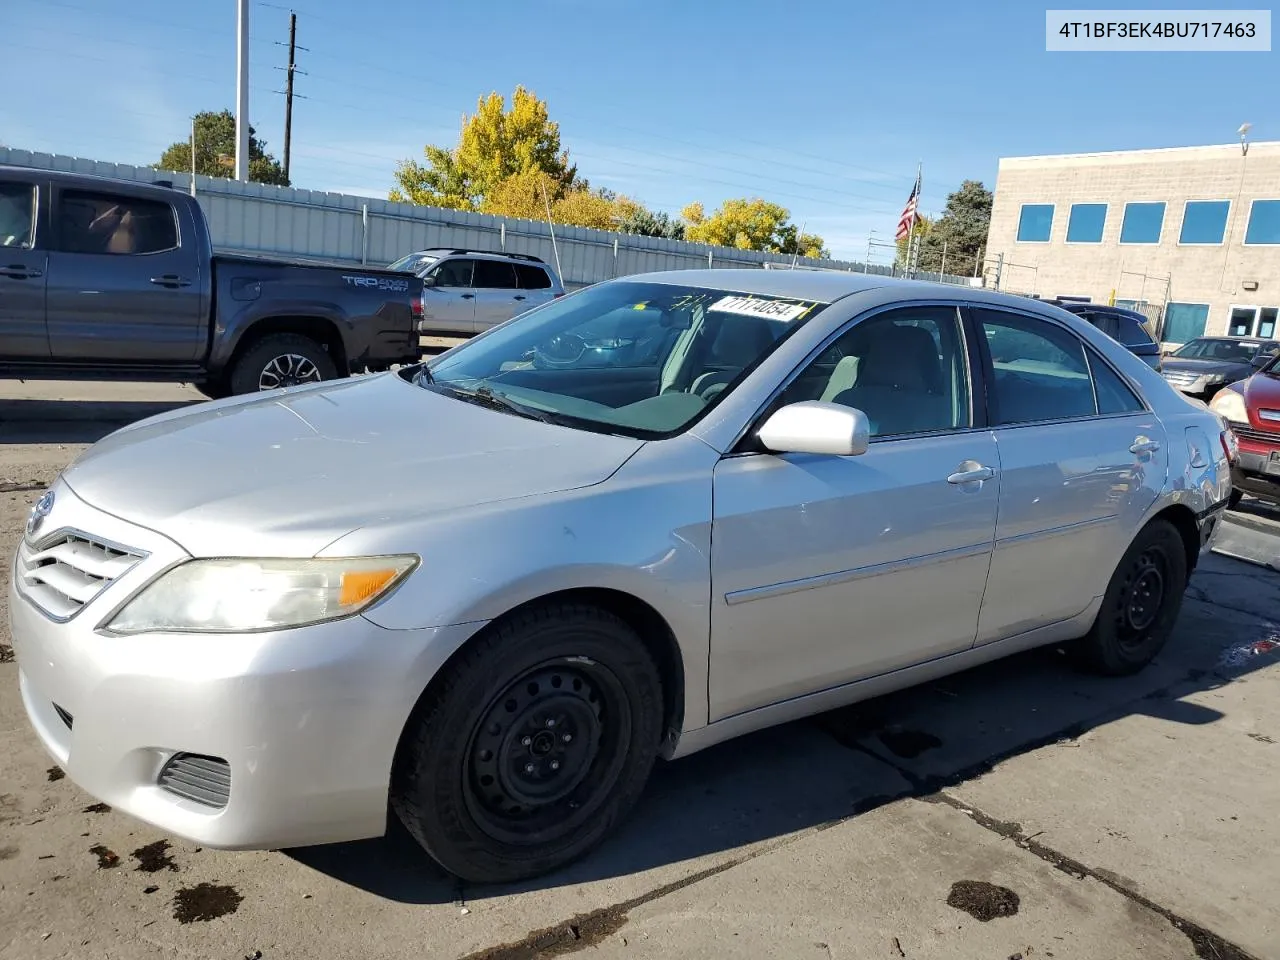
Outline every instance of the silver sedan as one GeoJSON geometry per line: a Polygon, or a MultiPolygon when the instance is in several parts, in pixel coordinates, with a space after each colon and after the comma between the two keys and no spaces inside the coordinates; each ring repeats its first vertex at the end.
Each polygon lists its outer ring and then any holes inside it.
{"type": "Polygon", "coordinates": [[[382,835],[389,805],[444,868],[471,881],[502,881],[542,874],[580,856],[610,832],[638,800],[655,760],[688,755],[725,739],[1044,645],[1066,645],[1086,667],[1125,675],[1149,663],[1169,637],[1190,572],[1213,534],[1229,495],[1232,439],[1220,419],[1096,329],[1054,306],[983,291],[835,272],[722,270],[654,274],[603,283],[541,307],[409,370],[218,401],[144,420],[100,440],[67,469],[35,505],[16,557],[9,605],[24,702],[35,732],[72,779],[101,800],[178,836],[215,848],[277,848],[382,835]]]}

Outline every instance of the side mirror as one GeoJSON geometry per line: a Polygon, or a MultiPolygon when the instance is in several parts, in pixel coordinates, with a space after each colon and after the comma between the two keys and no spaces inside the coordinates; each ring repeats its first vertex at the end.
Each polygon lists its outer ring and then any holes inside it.
{"type": "Polygon", "coordinates": [[[1251,367],[1259,369],[1265,366],[1273,360],[1275,355],[1260,353],[1253,357],[1251,363],[1251,367]]]}
{"type": "Polygon", "coordinates": [[[837,404],[818,401],[804,401],[787,405],[774,412],[766,421],[757,434],[760,441],[769,451],[777,453],[801,453],[843,456],[856,456],[865,453],[868,447],[870,430],[868,419],[862,411],[837,404]]]}
{"type": "Polygon", "coordinates": [[[438,279],[435,275],[423,277],[423,282],[424,288],[438,287],[439,283],[438,279]]]}

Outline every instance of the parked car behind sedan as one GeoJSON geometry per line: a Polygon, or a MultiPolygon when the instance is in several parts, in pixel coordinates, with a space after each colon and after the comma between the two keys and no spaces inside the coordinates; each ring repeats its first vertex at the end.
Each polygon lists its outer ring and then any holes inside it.
{"type": "Polygon", "coordinates": [[[1230,337],[1200,337],[1186,343],[1165,359],[1162,370],[1164,377],[1180,391],[1208,402],[1222,387],[1249,377],[1255,369],[1263,365],[1280,352],[1280,341],[1245,339],[1230,337]]]}
{"type": "Polygon", "coordinates": [[[536,256],[492,251],[440,248],[411,253],[392,263],[388,269],[415,273],[424,281],[423,314],[417,329],[424,335],[450,337],[469,337],[565,294],[559,277],[549,265],[536,256]]]}
{"type": "Polygon", "coordinates": [[[1163,367],[1160,346],[1147,329],[1145,316],[1138,312],[1110,305],[1068,300],[1054,300],[1049,302],[1077,315],[1120,343],[1158,372],[1163,367]]]}
{"type": "Polygon", "coordinates": [[[543,306],[411,369],[164,413],[109,435],[63,472],[34,507],[14,564],[9,606],[24,706],[41,742],[74,782],[112,806],[206,847],[275,848],[381,836],[389,807],[446,870],[471,881],[507,881],[545,873],[582,856],[615,828],[637,801],[656,759],[687,756],[726,739],[1047,644],[1064,645],[1087,667],[1111,676],[1141,670],[1168,640],[1190,572],[1213,535],[1230,492],[1229,437],[1219,416],[1179,396],[1152,369],[1093,327],[1055,308],[987,291],[836,272],[713,270],[672,272],[608,281],[543,306]],[[572,361],[575,340],[627,339],[627,362],[572,361]],[[618,330],[623,311],[644,319],[618,330]]]}
{"type": "Polygon", "coordinates": [[[1272,357],[1247,379],[1228,385],[1218,392],[1209,406],[1227,421],[1238,443],[1240,453],[1233,466],[1233,505],[1246,493],[1275,504],[1280,504],[1280,357],[1272,357]]]}

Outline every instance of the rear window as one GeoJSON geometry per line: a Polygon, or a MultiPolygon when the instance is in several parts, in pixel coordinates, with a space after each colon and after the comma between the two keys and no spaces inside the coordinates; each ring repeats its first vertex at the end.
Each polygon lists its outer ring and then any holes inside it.
{"type": "Polygon", "coordinates": [[[547,289],[552,286],[550,278],[544,269],[534,266],[523,264],[516,264],[515,269],[519,279],[519,286],[523,289],[547,289]]]}
{"type": "Polygon", "coordinates": [[[1139,322],[1131,318],[1121,316],[1117,318],[1118,328],[1117,338],[1122,345],[1129,346],[1144,346],[1154,343],[1153,339],[1139,322]]]}
{"type": "Polygon", "coordinates": [[[477,288],[498,289],[513,289],[517,287],[516,277],[512,266],[509,262],[480,259],[476,261],[473,285],[477,288]]]}

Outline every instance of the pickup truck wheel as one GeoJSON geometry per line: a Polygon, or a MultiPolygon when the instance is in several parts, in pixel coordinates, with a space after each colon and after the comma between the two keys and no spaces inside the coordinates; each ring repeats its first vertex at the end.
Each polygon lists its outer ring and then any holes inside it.
{"type": "Polygon", "coordinates": [[[234,364],[229,380],[232,394],[243,394],[333,379],[338,376],[336,365],[322,345],[307,337],[298,334],[283,333],[268,335],[248,348],[234,364]]]}
{"type": "Polygon", "coordinates": [[[440,865],[456,876],[472,882],[508,882],[542,875],[580,857],[609,834],[636,803],[654,763],[662,736],[662,681],[651,655],[635,631],[612,614],[588,605],[565,603],[528,610],[476,639],[450,664],[407,724],[392,777],[391,805],[407,829],[440,865]]]}

